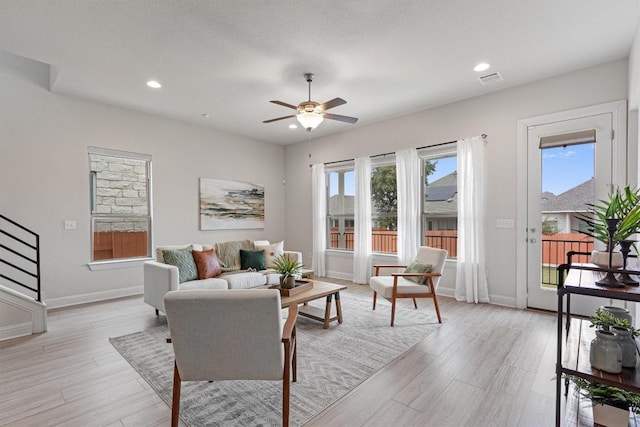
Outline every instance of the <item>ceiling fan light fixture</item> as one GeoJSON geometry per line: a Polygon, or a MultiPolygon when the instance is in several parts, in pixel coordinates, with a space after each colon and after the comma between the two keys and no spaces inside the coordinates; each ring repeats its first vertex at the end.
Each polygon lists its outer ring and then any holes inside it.
{"type": "Polygon", "coordinates": [[[324,119],[322,115],[314,112],[304,112],[297,115],[296,117],[299,123],[308,131],[315,129],[324,119]]]}

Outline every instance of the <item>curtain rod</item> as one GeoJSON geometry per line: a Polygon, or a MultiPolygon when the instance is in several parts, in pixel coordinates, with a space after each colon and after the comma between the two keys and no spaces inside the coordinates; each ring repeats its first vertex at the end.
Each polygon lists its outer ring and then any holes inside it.
{"type": "MultiPolygon", "coordinates": [[[[450,141],[436,144],[427,146],[420,147],[416,148],[416,150],[447,145],[451,144],[456,143],[459,141],[457,140],[452,140],[454,141],[450,141]]],[[[347,159],[343,160],[329,162],[325,162],[324,165],[328,165],[345,162],[352,161],[356,160],[354,159],[347,159]]],[[[387,153],[379,154],[371,156],[369,157],[371,158],[382,157],[387,155],[394,154],[396,154],[394,152],[391,152],[387,153]]],[[[487,136],[487,134],[481,134],[481,137],[486,140],[487,136]]]]}

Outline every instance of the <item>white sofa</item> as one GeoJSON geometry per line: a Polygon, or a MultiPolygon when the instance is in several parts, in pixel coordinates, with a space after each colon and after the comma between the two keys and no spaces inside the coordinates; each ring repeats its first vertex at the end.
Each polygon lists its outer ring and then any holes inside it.
{"type": "MultiPolygon", "coordinates": [[[[246,289],[269,285],[279,284],[280,274],[274,270],[268,269],[257,271],[250,271],[233,268],[238,266],[229,266],[220,276],[199,280],[191,280],[180,283],[178,267],[164,262],[164,251],[182,250],[191,246],[193,251],[200,251],[214,249],[218,250],[220,245],[233,242],[224,242],[220,244],[207,245],[203,244],[189,244],[173,246],[161,246],[156,248],[156,260],[144,262],[144,302],[156,309],[156,313],[165,312],[164,297],[167,292],[175,290],[198,289],[246,289]]],[[[246,245],[250,242],[251,249],[262,248],[269,245],[269,241],[242,241],[246,245]]],[[[282,254],[296,259],[302,265],[302,256],[301,252],[283,250],[282,254]]]]}

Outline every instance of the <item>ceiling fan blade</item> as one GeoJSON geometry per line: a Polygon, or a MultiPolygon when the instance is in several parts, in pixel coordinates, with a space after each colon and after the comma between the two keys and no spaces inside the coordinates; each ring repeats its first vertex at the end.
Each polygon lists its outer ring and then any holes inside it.
{"type": "Polygon", "coordinates": [[[344,122],[353,124],[357,122],[358,118],[348,116],[332,114],[330,113],[324,113],[323,116],[326,119],[330,119],[344,122]]]}
{"type": "Polygon", "coordinates": [[[296,110],[297,110],[297,106],[294,106],[290,104],[280,101],[276,100],[272,100],[269,102],[276,104],[286,107],[296,110]]]}
{"type": "Polygon", "coordinates": [[[326,111],[330,109],[347,103],[346,102],[345,100],[341,98],[335,98],[322,104],[317,107],[317,108],[323,110],[321,111],[326,111]]]}
{"type": "Polygon", "coordinates": [[[272,119],[263,121],[263,123],[269,123],[273,122],[290,118],[293,118],[297,116],[295,115],[288,115],[290,116],[285,116],[272,119]]]}

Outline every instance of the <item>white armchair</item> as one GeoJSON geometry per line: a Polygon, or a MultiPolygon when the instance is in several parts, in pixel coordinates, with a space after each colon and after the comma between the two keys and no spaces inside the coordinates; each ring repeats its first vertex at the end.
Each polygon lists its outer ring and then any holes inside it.
{"type": "Polygon", "coordinates": [[[178,426],[181,381],[240,380],[283,380],[283,426],[289,426],[289,381],[297,381],[296,360],[296,329],[297,305],[290,306],[287,321],[282,320],[280,294],[278,290],[259,289],[255,290],[222,290],[213,292],[197,290],[173,291],[166,294],[165,301],[166,312],[175,358],[172,411],[172,426],[178,426]]]}
{"type": "Polygon", "coordinates": [[[391,318],[391,326],[394,326],[396,303],[397,298],[412,298],[416,310],[417,306],[416,298],[432,298],[434,302],[436,312],[439,323],[442,323],[436,292],[439,281],[444,267],[448,252],[446,250],[422,246],[418,250],[415,260],[424,265],[432,265],[431,272],[419,273],[395,273],[385,276],[380,275],[380,270],[390,268],[397,269],[407,267],[404,265],[376,265],[374,275],[370,280],[369,284],[373,292],[373,311],[376,306],[377,295],[380,294],[385,298],[391,300],[392,305],[391,318]],[[419,284],[407,278],[423,277],[426,282],[425,284],[419,284]]]}

